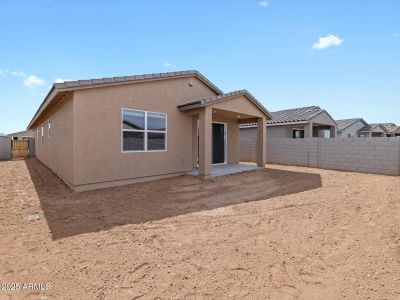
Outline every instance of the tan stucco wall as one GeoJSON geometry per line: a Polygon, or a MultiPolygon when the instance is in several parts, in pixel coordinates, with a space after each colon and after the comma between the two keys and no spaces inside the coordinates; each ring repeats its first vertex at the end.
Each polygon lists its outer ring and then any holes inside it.
{"type": "Polygon", "coordinates": [[[250,102],[248,98],[244,96],[240,96],[238,97],[233,99],[229,99],[224,101],[218,102],[212,105],[213,108],[225,110],[235,112],[239,114],[246,114],[251,115],[255,117],[266,117],[263,113],[256,105],[251,102],[250,102]]]}
{"type": "MultiPolygon", "coordinates": [[[[286,126],[269,126],[267,127],[268,133],[268,138],[292,138],[293,136],[293,129],[305,129],[303,124],[298,124],[300,125],[286,126]]],[[[243,140],[256,139],[257,135],[257,128],[244,128],[240,129],[240,136],[241,140],[243,140]]]]}
{"type": "Polygon", "coordinates": [[[189,78],[179,78],[126,85],[81,90],[75,91],[74,124],[74,162],[75,166],[74,179],[75,186],[114,181],[125,181],[131,179],[179,173],[191,170],[193,161],[192,140],[192,116],[184,112],[178,110],[177,105],[190,101],[212,96],[217,94],[195,77],[189,78]],[[167,113],[167,151],[159,152],[139,152],[123,153],[121,149],[121,121],[122,108],[136,109],[163,113],[167,113]]]}
{"type": "Polygon", "coordinates": [[[299,124],[295,125],[281,126],[276,126],[268,127],[268,137],[273,138],[279,138],[283,137],[288,138],[293,138],[293,130],[297,129],[301,130],[305,130],[305,125],[303,124],[299,124]]]}
{"type": "Polygon", "coordinates": [[[36,142],[35,149],[36,153],[36,157],[61,178],[70,186],[73,184],[73,117],[74,103],[73,94],[64,99],[39,119],[34,126],[36,142]],[[48,121],[51,120],[51,136],[48,138],[48,121]],[[41,140],[41,125],[44,125],[43,146],[41,140]],[[39,138],[36,138],[36,129],[39,129],[39,138]]]}
{"type": "Polygon", "coordinates": [[[336,125],[334,121],[326,112],[323,112],[317,116],[314,118],[313,118],[311,122],[316,123],[333,126],[337,126],[336,125]]]}

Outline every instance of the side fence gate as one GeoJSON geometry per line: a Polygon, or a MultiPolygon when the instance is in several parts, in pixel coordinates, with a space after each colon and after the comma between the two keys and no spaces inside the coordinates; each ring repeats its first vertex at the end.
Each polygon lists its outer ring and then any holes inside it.
{"type": "Polygon", "coordinates": [[[29,152],[29,141],[27,140],[15,140],[17,141],[12,141],[11,149],[12,151],[12,158],[28,158],[30,153],[29,152]]]}

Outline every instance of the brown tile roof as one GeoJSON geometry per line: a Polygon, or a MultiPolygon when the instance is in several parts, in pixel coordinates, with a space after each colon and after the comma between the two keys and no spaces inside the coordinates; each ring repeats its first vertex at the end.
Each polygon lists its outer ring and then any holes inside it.
{"type": "Polygon", "coordinates": [[[389,132],[386,128],[386,127],[379,123],[371,123],[373,124],[369,124],[360,129],[359,128],[359,132],[369,132],[374,130],[375,128],[380,127],[381,127],[381,129],[387,133],[389,133],[389,132]]]}
{"type": "MultiPolygon", "coordinates": [[[[306,107],[296,108],[271,112],[272,118],[271,120],[267,121],[267,125],[285,124],[296,123],[302,122],[307,123],[320,114],[327,111],[317,106],[310,106],[306,107]]],[[[247,124],[243,124],[239,127],[244,128],[250,128],[258,126],[254,123],[247,124]]]]}
{"type": "Polygon", "coordinates": [[[366,125],[368,124],[361,118],[350,118],[352,119],[347,119],[335,120],[336,123],[338,128],[338,131],[341,131],[352,125],[357,122],[361,120],[366,125]]]}
{"type": "Polygon", "coordinates": [[[80,88],[83,87],[90,87],[98,85],[113,84],[124,83],[128,83],[140,81],[153,80],[165,79],[178,77],[197,76],[219,94],[223,93],[220,89],[199,72],[195,70],[187,70],[189,71],[184,71],[161,73],[154,73],[139,75],[116,77],[111,77],[94,79],[71,81],[67,81],[60,83],[55,83],[54,87],[58,89],[80,88]]]}
{"type": "Polygon", "coordinates": [[[390,133],[394,133],[398,128],[398,126],[396,124],[392,123],[382,123],[381,125],[390,133]]]}
{"type": "Polygon", "coordinates": [[[273,118],[267,123],[269,124],[286,123],[308,121],[325,111],[318,106],[310,106],[308,107],[304,107],[284,110],[272,112],[273,118]]]}
{"type": "Polygon", "coordinates": [[[270,118],[271,118],[271,114],[248,90],[237,90],[239,91],[235,91],[211,97],[204,98],[199,100],[193,101],[179,105],[177,106],[181,110],[185,110],[197,108],[202,107],[218,102],[226,100],[240,96],[245,96],[259,108],[266,115],[270,118]]]}

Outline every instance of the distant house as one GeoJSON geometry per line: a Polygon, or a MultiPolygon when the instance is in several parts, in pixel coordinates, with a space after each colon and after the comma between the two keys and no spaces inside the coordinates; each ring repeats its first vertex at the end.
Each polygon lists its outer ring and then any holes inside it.
{"type": "Polygon", "coordinates": [[[351,119],[346,119],[336,120],[337,128],[337,133],[336,137],[340,138],[351,137],[360,137],[359,130],[369,125],[366,121],[361,118],[353,118],[351,119]]]}
{"type": "Polygon", "coordinates": [[[394,123],[382,123],[382,126],[388,131],[387,136],[388,137],[393,137],[400,136],[400,127],[398,126],[394,123]]]}
{"type": "Polygon", "coordinates": [[[391,133],[396,137],[400,137],[400,126],[398,127],[396,127],[398,128],[391,133]]]}
{"type": "Polygon", "coordinates": [[[360,137],[386,137],[389,133],[389,132],[386,127],[379,123],[375,123],[364,126],[363,128],[359,129],[358,133],[360,137]]]}
{"type": "Polygon", "coordinates": [[[394,133],[396,137],[399,136],[400,136],[400,126],[399,126],[394,133]]]}
{"type": "Polygon", "coordinates": [[[35,134],[34,131],[20,131],[22,132],[17,132],[9,134],[8,135],[11,139],[12,140],[22,140],[30,138],[35,138],[35,134]]]}
{"type": "Polygon", "coordinates": [[[8,136],[4,134],[0,133],[0,160],[7,160],[11,159],[11,141],[10,141],[8,136]]]}
{"type": "MultiPolygon", "coordinates": [[[[317,106],[311,106],[309,107],[305,107],[271,112],[272,119],[267,122],[267,138],[309,138],[313,137],[328,138],[334,138],[336,135],[336,124],[334,120],[327,111],[317,106]]],[[[257,125],[258,124],[253,123],[241,125],[241,139],[244,140],[255,138],[257,125]]]]}

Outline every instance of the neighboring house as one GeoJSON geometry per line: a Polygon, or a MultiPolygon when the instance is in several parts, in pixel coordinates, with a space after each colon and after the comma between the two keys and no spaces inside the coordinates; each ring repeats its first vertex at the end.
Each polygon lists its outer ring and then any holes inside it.
{"type": "Polygon", "coordinates": [[[28,130],[34,130],[37,134],[36,157],[54,172],[69,186],[76,191],[80,191],[126,184],[179,175],[190,171],[198,167],[199,176],[210,177],[212,164],[237,164],[239,160],[239,124],[253,122],[260,124],[257,136],[257,164],[264,167],[266,160],[266,121],[271,118],[269,113],[246,89],[226,94],[197,71],[178,72],[64,82],[54,84],[28,126],[28,130]]]}
{"type": "MultiPolygon", "coordinates": [[[[318,106],[311,106],[309,107],[305,107],[271,112],[272,118],[271,120],[267,122],[268,134],[268,138],[309,138],[313,137],[328,138],[334,138],[336,135],[336,123],[326,110],[322,109],[318,106]]],[[[252,123],[241,125],[241,139],[244,140],[254,139],[256,135],[257,124],[252,123]]]]}
{"type": "Polygon", "coordinates": [[[13,140],[22,140],[31,138],[35,138],[35,132],[33,131],[20,131],[22,132],[18,132],[9,134],[7,135],[13,140]]]}
{"type": "Polygon", "coordinates": [[[11,155],[11,142],[8,136],[4,134],[0,133],[0,160],[10,160],[12,156],[11,155]]]}
{"type": "Polygon", "coordinates": [[[382,125],[387,131],[388,132],[387,137],[393,137],[400,136],[400,127],[399,127],[394,123],[382,123],[382,125]]]}
{"type": "Polygon", "coordinates": [[[382,124],[375,123],[373,124],[369,124],[365,126],[358,131],[358,135],[361,137],[386,137],[389,132],[382,124]]]}
{"type": "Polygon", "coordinates": [[[391,133],[396,137],[400,137],[400,126],[398,127],[396,127],[398,128],[391,133]]]}
{"type": "Polygon", "coordinates": [[[337,125],[337,133],[336,137],[339,138],[354,137],[358,137],[360,136],[359,131],[362,127],[363,128],[369,124],[366,121],[361,118],[352,118],[354,119],[349,119],[335,120],[335,121],[337,125]]]}

